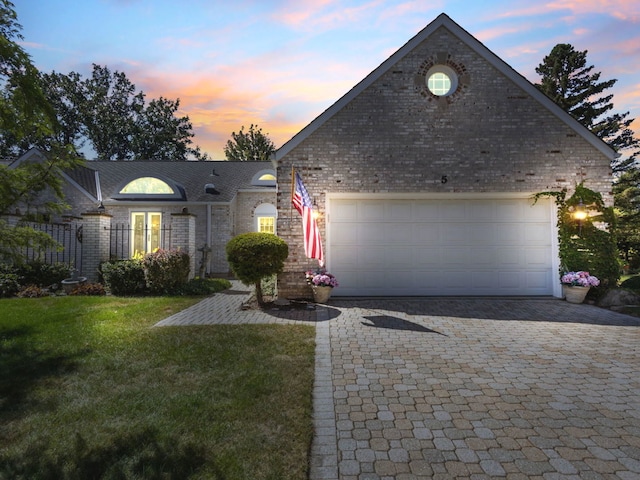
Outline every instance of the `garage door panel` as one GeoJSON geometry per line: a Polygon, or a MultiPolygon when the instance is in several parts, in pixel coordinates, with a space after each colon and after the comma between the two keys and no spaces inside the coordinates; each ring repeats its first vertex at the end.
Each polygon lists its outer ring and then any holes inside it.
{"type": "Polygon", "coordinates": [[[357,233],[358,244],[362,246],[362,247],[375,246],[382,244],[384,244],[384,237],[380,233],[380,228],[377,224],[373,223],[359,223],[355,225],[357,233]]]}
{"type": "Polygon", "coordinates": [[[386,251],[385,247],[377,246],[379,247],[363,248],[359,249],[357,256],[359,266],[363,266],[365,265],[370,268],[384,270],[385,266],[385,259],[386,251]]]}
{"type": "Polygon", "coordinates": [[[504,246],[522,246],[524,239],[524,227],[520,224],[499,223],[494,225],[496,232],[496,244],[504,246]]]}
{"type": "Polygon", "coordinates": [[[498,247],[498,253],[497,264],[499,267],[510,268],[519,267],[522,263],[522,258],[524,254],[522,247],[498,247]]]}
{"type": "Polygon", "coordinates": [[[383,202],[370,201],[372,202],[360,202],[358,206],[358,221],[372,221],[376,222],[381,221],[384,217],[385,206],[383,202]]]}
{"type": "Polygon", "coordinates": [[[433,268],[442,264],[440,247],[433,247],[427,246],[425,247],[414,247],[411,249],[413,262],[417,269],[422,268],[433,268]]]}
{"type": "Polygon", "coordinates": [[[467,202],[461,201],[451,201],[449,202],[440,202],[440,206],[441,220],[449,222],[454,222],[463,221],[468,219],[467,214],[467,202]]]}
{"type": "Polygon", "coordinates": [[[494,202],[484,202],[482,203],[471,204],[470,215],[469,220],[475,222],[489,222],[494,221],[496,217],[495,213],[495,206],[494,202]]]}
{"type": "Polygon", "coordinates": [[[331,217],[331,222],[351,222],[356,221],[358,217],[357,212],[357,201],[342,201],[332,206],[331,217]]]}
{"type": "Polygon", "coordinates": [[[470,234],[472,230],[468,224],[462,223],[453,223],[449,224],[439,224],[440,230],[439,241],[446,245],[467,245],[471,242],[470,234]]]}
{"type": "Polygon", "coordinates": [[[495,245],[496,241],[496,230],[493,224],[485,223],[477,223],[479,224],[469,225],[468,228],[468,232],[471,236],[471,240],[476,244],[485,245],[495,245]]]}
{"type": "Polygon", "coordinates": [[[498,250],[496,247],[490,246],[472,246],[470,253],[471,257],[474,263],[481,266],[487,266],[496,265],[499,259],[498,250]]]}
{"type": "Polygon", "coordinates": [[[394,268],[406,269],[410,271],[412,270],[415,262],[415,258],[413,254],[413,250],[409,248],[400,248],[396,249],[387,249],[384,256],[385,260],[385,267],[389,268],[396,267],[394,268]]]}
{"type": "Polygon", "coordinates": [[[397,225],[393,225],[385,231],[386,238],[390,244],[410,245],[412,243],[414,236],[413,229],[400,227],[399,229],[397,225]]]}
{"type": "Polygon", "coordinates": [[[523,226],[524,230],[524,244],[529,245],[535,245],[547,242],[551,237],[551,228],[549,224],[533,223],[531,224],[526,224],[523,226]]]}
{"type": "Polygon", "coordinates": [[[529,288],[542,289],[546,289],[551,281],[550,272],[546,271],[530,271],[525,273],[526,285],[529,288]]]}
{"type": "Polygon", "coordinates": [[[332,241],[332,245],[341,246],[345,245],[349,245],[358,246],[358,241],[357,228],[334,228],[331,235],[332,241]]]}
{"type": "Polygon", "coordinates": [[[436,201],[428,203],[422,202],[423,203],[415,202],[412,203],[412,217],[415,222],[432,222],[440,220],[441,216],[441,203],[436,201]]]}
{"type": "Polygon", "coordinates": [[[407,230],[413,231],[412,240],[415,244],[422,245],[431,245],[439,243],[439,229],[438,224],[432,223],[433,224],[425,223],[421,223],[417,224],[412,224],[411,229],[407,228],[407,230]]]}
{"type": "Polygon", "coordinates": [[[394,222],[408,222],[412,220],[412,206],[410,202],[397,202],[387,206],[385,210],[384,220],[394,222]]]}
{"type": "Polygon", "coordinates": [[[532,267],[542,267],[547,265],[548,261],[548,251],[541,247],[527,247],[524,251],[524,257],[526,265],[532,267]]]}
{"type": "Polygon", "coordinates": [[[358,265],[358,252],[360,248],[356,246],[337,246],[332,248],[332,260],[336,265],[340,265],[340,268],[346,271],[352,269],[356,269],[358,265]]]}
{"type": "Polygon", "coordinates": [[[328,247],[331,271],[338,277],[341,286],[332,293],[336,296],[349,295],[549,295],[553,292],[552,251],[553,222],[549,203],[541,202],[532,208],[529,199],[443,200],[393,200],[335,199],[330,201],[330,215],[328,247]]]}

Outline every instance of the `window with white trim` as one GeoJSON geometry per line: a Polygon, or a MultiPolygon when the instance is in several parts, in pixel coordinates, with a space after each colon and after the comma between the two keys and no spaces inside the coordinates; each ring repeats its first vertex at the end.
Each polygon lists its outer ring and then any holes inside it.
{"type": "Polygon", "coordinates": [[[255,230],[258,232],[276,234],[276,225],[277,211],[275,205],[264,203],[255,208],[254,212],[255,224],[255,230]]]}
{"type": "Polygon", "coordinates": [[[131,212],[130,252],[131,258],[154,252],[162,246],[162,212],[152,212],[144,211],[142,212],[131,212]]]}

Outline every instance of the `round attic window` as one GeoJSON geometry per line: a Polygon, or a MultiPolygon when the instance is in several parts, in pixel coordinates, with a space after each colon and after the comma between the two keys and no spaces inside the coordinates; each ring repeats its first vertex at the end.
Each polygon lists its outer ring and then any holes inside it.
{"type": "Polygon", "coordinates": [[[448,96],[456,92],[458,85],[458,77],[455,71],[451,68],[445,65],[435,65],[430,68],[425,76],[425,78],[428,90],[434,95],[439,96],[448,96]]]}

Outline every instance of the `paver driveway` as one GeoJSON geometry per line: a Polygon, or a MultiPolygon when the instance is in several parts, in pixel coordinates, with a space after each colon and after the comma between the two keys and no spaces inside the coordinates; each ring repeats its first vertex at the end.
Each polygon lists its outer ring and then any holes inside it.
{"type": "Polygon", "coordinates": [[[164,325],[236,323],[310,323],[316,325],[316,382],[314,388],[315,437],[312,448],[310,476],[312,480],[419,479],[491,479],[640,479],[640,319],[585,305],[573,305],[557,299],[445,298],[395,299],[333,299],[319,310],[266,311],[239,309],[250,292],[236,281],[233,289],[214,296],[157,324],[164,325]]]}
{"type": "Polygon", "coordinates": [[[312,478],[369,479],[488,478],[531,479],[640,478],[640,320],[586,305],[574,305],[555,299],[331,299],[326,320],[317,326],[330,336],[330,378],[333,388],[328,400],[334,407],[335,430],[330,422],[318,423],[312,466],[312,478]],[[331,434],[337,439],[332,449],[331,434]]]}

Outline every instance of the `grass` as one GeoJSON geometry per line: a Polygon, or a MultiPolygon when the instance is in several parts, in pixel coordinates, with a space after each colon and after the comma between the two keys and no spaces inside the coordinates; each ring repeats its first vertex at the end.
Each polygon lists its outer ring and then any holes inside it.
{"type": "Polygon", "coordinates": [[[52,297],[37,299],[0,299],[0,479],[307,479],[307,456],[312,436],[311,397],[313,378],[314,329],[307,326],[249,326],[151,327],[157,321],[194,303],[198,299],[181,297],[52,297]]]}

